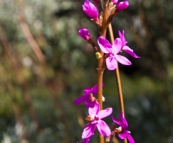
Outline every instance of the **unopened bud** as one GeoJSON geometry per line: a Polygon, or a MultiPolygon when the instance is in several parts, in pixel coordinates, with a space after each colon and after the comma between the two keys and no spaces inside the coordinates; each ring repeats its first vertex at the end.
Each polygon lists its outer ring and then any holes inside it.
{"type": "Polygon", "coordinates": [[[93,20],[97,21],[99,14],[99,13],[96,6],[88,0],[85,0],[84,5],[83,3],[82,8],[85,14],[91,18],[93,20]]]}
{"type": "Polygon", "coordinates": [[[80,28],[82,29],[79,29],[78,33],[80,37],[86,40],[89,40],[90,38],[90,34],[88,30],[89,29],[84,28],[80,28]]]}
{"type": "Polygon", "coordinates": [[[129,5],[129,2],[127,0],[125,1],[119,2],[117,5],[116,12],[119,12],[126,9],[129,5]]]}

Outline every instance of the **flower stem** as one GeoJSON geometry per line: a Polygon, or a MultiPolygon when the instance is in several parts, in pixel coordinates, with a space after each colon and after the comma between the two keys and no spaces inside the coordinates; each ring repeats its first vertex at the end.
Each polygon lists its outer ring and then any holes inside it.
{"type": "MultiPolygon", "coordinates": [[[[103,108],[102,96],[103,94],[102,84],[103,80],[103,74],[104,70],[103,65],[103,57],[99,59],[98,62],[98,101],[100,106],[100,110],[104,109],[103,108]]],[[[99,136],[99,143],[104,143],[104,138],[100,133],[99,136]]],[[[101,53],[102,55],[104,54],[102,53],[101,53]]]]}
{"type": "MultiPolygon", "coordinates": [[[[103,108],[103,104],[102,100],[103,92],[102,86],[103,80],[103,75],[105,67],[103,67],[104,61],[104,57],[103,59],[104,54],[101,50],[99,51],[102,57],[102,59],[101,57],[98,61],[98,101],[100,106],[100,110],[104,109],[103,108]]],[[[101,1],[103,0],[99,1],[101,2],[102,9],[104,9],[103,12],[103,18],[102,25],[99,29],[100,33],[101,36],[106,37],[107,25],[107,16],[108,8],[107,6],[109,2],[109,0],[107,0],[101,1]]],[[[104,143],[104,139],[103,135],[99,134],[99,143],[104,143]]],[[[100,8],[101,10],[101,7],[100,8]]]]}
{"type": "MultiPolygon", "coordinates": [[[[119,70],[118,65],[115,71],[116,75],[117,86],[118,88],[118,94],[120,106],[120,111],[124,113],[125,116],[124,105],[123,96],[121,82],[119,70]]],[[[114,37],[111,22],[108,27],[110,37],[111,41],[112,44],[114,41],[114,37]]],[[[124,143],[127,143],[127,141],[125,138],[124,143]]]]}
{"type": "MultiPolygon", "coordinates": [[[[103,59],[104,54],[100,49],[100,53],[102,57],[98,60],[98,69],[97,67],[98,73],[98,101],[100,106],[100,110],[104,109],[103,108],[103,103],[102,99],[103,93],[102,85],[103,81],[103,75],[105,67],[103,67],[104,61],[104,57],[103,59]]],[[[99,134],[99,143],[104,143],[104,139],[103,135],[99,134]]],[[[104,38],[106,35],[106,28],[101,31],[101,34],[104,38]]]]}
{"type": "Polygon", "coordinates": [[[99,58],[98,65],[98,101],[100,105],[100,110],[104,109],[103,108],[103,106],[102,103],[103,105],[102,100],[102,91],[103,93],[102,87],[103,73],[102,67],[103,59],[102,57],[100,60],[99,58]]]}

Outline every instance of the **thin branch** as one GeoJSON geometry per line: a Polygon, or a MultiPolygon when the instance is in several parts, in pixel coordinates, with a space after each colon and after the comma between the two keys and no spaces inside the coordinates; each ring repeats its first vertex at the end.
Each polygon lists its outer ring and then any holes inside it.
{"type": "MultiPolygon", "coordinates": [[[[121,112],[123,112],[125,116],[124,104],[123,97],[121,82],[119,70],[118,65],[115,71],[116,75],[117,86],[118,88],[118,95],[119,99],[120,107],[121,112]]],[[[115,42],[114,41],[114,37],[113,33],[112,26],[110,23],[108,27],[111,40],[111,43],[115,42]]],[[[127,141],[125,138],[124,143],[127,143],[127,141]]]]}
{"type": "Polygon", "coordinates": [[[25,101],[29,108],[30,113],[35,124],[37,129],[38,132],[39,130],[39,121],[36,113],[32,105],[32,101],[29,93],[28,92],[26,84],[24,81],[24,80],[20,74],[21,68],[20,70],[20,66],[16,58],[16,57],[11,49],[11,47],[1,26],[0,27],[0,39],[2,43],[2,44],[4,47],[7,54],[9,60],[11,64],[15,75],[19,85],[21,88],[23,95],[25,101]]]}
{"type": "Polygon", "coordinates": [[[24,35],[32,49],[37,57],[41,63],[45,63],[45,58],[41,50],[40,49],[40,48],[37,43],[32,34],[26,22],[24,14],[23,9],[24,8],[22,4],[22,0],[17,0],[17,3],[20,10],[19,11],[18,18],[19,16],[19,23],[24,34],[24,35]]]}

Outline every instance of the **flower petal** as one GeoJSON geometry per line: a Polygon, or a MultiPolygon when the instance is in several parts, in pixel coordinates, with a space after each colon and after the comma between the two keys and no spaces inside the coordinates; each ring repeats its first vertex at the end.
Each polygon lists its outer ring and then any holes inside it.
{"type": "Polygon", "coordinates": [[[120,55],[116,55],[116,57],[117,61],[124,65],[131,65],[132,63],[125,57],[120,55]]]}
{"type": "Polygon", "coordinates": [[[120,52],[121,49],[123,45],[122,46],[122,42],[120,38],[116,38],[114,41],[113,45],[112,46],[113,53],[116,54],[119,52],[120,52]]]}
{"type": "Polygon", "coordinates": [[[88,98],[85,98],[84,103],[87,108],[90,107],[91,101],[89,98],[89,95],[88,98]]]}
{"type": "Polygon", "coordinates": [[[127,50],[133,52],[133,51],[134,50],[129,47],[125,45],[126,46],[123,46],[122,50],[127,50]]]}
{"type": "MultiPolygon", "coordinates": [[[[91,94],[89,93],[96,94],[98,93],[98,85],[97,84],[92,87],[90,88],[85,88],[84,91],[85,94],[91,94]]],[[[102,85],[103,87],[103,82],[102,85]]]]}
{"type": "Polygon", "coordinates": [[[100,120],[99,121],[97,125],[97,128],[101,135],[102,134],[104,136],[110,136],[111,135],[111,131],[109,127],[104,121],[100,120]]]}
{"type": "Polygon", "coordinates": [[[127,128],[128,127],[128,123],[127,120],[126,120],[123,112],[120,112],[120,120],[122,124],[121,126],[124,128],[127,128]]]}
{"type": "Polygon", "coordinates": [[[125,46],[127,42],[126,41],[124,34],[124,30],[123,29],[122,34],[119,30],[118,33],[120,38],[122,42],[122,45],[125,46]]]}
{"type": "MultiPolygon", "coordinates": [[[[98,94],[98,85],[97,84],[95,85],[91,88],[86,88],[84,89],[84,93],[88,94],[92,93],[93,94],[98,94]]],[[[104,83],[102,83],[102,88],[104,85],[104,83]]]]}
{"type": "Polygon", "coordinates": [[[76,105],[77,105],[84,101],[87,97],[87,95],[85,94],[79,97],[72,102],[76,105]]]}
{"type": "Polygon", "coordinates": [[[124,49],[124,47],[128,47],[129,46],[125,46],[123,47],[123,51],[124,51],[134,58],[140,58],[140,56],[137,56],[132,49],[128,48],[130,49],[124,49]]]}
{"type": "Polygon", "coordinates": [[[94,136],[94,133],[96,129],[96,124],[94,124],[88,123],[85,127],[82,134],[82,139],[90,138],[93,134],[94,136]]]}
{"type": "Polygon", "coordinates": [[[99,111],[99,113],[97,115],[99,118],[100,119],[104,118],[108,116],[112,113],[112,108],[106,108],[106,109],[99,111]]]}
{"type": "Polygon", "coordinates": [[[95,116],[100,110],[100,106],[97,100],[94,101],[90,103],[90,107],[88,109],[88,114],[90,115],[94,114],[95,116]]]}
{"type": "Polygon", "coordinates": [[[98,94],[98,85],[97,84],[92,87],[90,92],[93,94],[98,94]]]}
{"type": "Polygon", "coordinates": [[[133,138],[129,133],[127,136],[127,138],[129,142],[130,143],[135,143],[134,139],[133,138]]]}
{"type": "Polygon", "coordinates": [[[88,138],[84,140],[80,143],[89,143],[90,139],[91,138],[88,138]]]}
{"type": "Polygon", "coordinates": [[[127,137],[128,133],[125,131],[122,132],[118,134],[118,135],[120,139],[125,139],[127,137]]]}
{"type": "Polygon", "coordinates": [[[109,70],[115,70],[117,66],[117,59],[116,61],[115,57],[109,57],[107,58],[106,59],[106,65],[109,70]]]}
{"type": "Polygon", "coordinates": [[[112,115],[112,119],[114,123],[120,126],[122,126],[122,124],[120,120],[116,120],[112,115]]]}
{"type": "Polygon", "coordinates": [[[112,53],[112,46],[107,39],[106,39],[102,36],[100,36],[97,41],[100,48],[104,53],[112,53]]]}
{"type": "Polygon", "coordinates": [[[92,88],[85,88],[84,91],[85,94],[90,94],[92,92],[90,92],[92,88]]]}

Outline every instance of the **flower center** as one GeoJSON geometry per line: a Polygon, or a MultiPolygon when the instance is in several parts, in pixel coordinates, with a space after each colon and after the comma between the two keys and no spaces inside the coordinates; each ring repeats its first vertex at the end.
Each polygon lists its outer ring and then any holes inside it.
{"type": "Polygon", "coordinates": [[[110,56],[113,57],[114,57],[114,53],[110,53],[110,56]]]}
{"type": "Polygon", "coordinates": [[[95,114],[92,114],[90,115],[86,117],[85,116],[85,120],[90,121],[90,122],[94,120],[95,120],[95,114]]]}
{"type": "Polygon", "coordinates": [[[97,120],[99,120],[99,117],[97,116],[95,116],[95,120],[99,121],[97,120]]]}
{"type": "Polygon", "coordinates": [[[94,94],[90,93],[89,98],[90,101],[92,102],[96,100],[96,98],[92,95],[94,94]]]}
{"type": "Polygon", "coordinates": [[[122,132],[122,127],[120,126],[117,128],[115,128],[115,131],[118,133],[122,132]]]}

